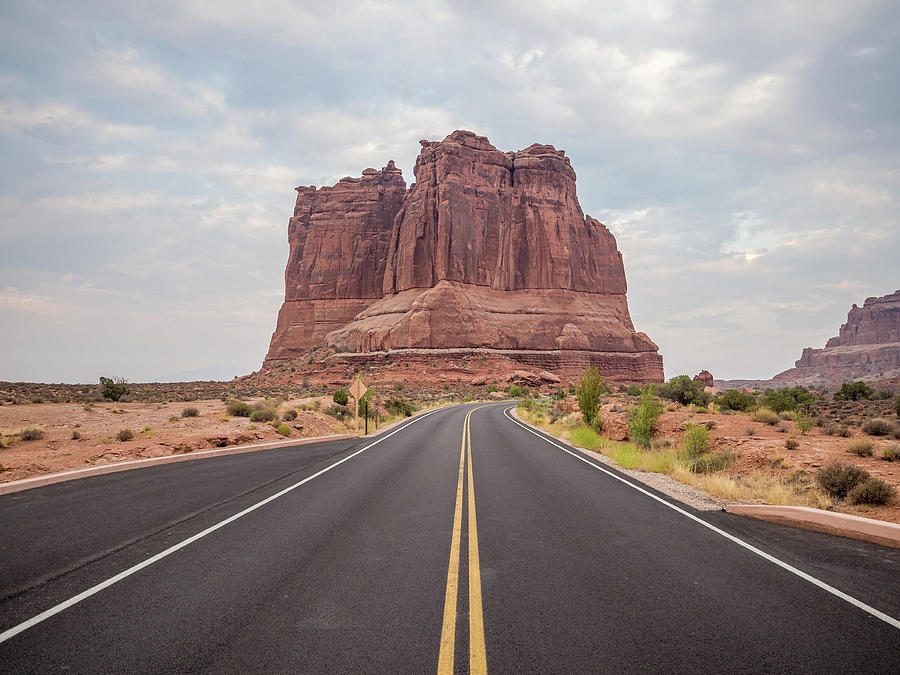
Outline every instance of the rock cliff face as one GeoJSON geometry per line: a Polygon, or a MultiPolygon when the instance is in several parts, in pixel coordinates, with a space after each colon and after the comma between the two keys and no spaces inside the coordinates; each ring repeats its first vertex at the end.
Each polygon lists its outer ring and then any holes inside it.
{"type": "Polygon", "coordinates": [[[840,327],[839,335],[828,340],[824,349],[805,348],[800,359],[795,364],[795,368],[776,375],[775,380],[805,381],[811,383],[834,384],[855,379],[887,379],[900,375],[900,290],[882,297],[871,297],[866,299],[862,308],[854,304],[848,315],[847,322],[840,327]]]}
{"type": "Polygon", "coordinates": [[[517,152],[502,152],[472,132],[456,131],[440,142],[424,142],[415,167],[416,183],[402,196],[402,180],[392,167],[344,186],[346,179],[330,190],[344,189],[339,197],[323,189],[298,196],[298,211],[291,221],[291,254],[286,275],[287,294],[267,360],[275,360],[324,342],[348,352],[361,353],[408,349],[500,349],[526,364],[558,368],[595,363],[606,376],[639,381],[662,381],[662,360],[653,341],[635,330],[628,311],[624,267],[613,236],[604,225],[583,214],[576,197],[574,172],[564,151],[538,144],[517,152]],[[326,236],[339,227],[344,234],[331,249],[359,265],[344,276],[332,273],[336,266],[309,251],[322,249],[326,236]],[[310,199],[318,220],[306,216],[305,197],[310,199]],[[360,213],[349,224],[344,213],[360,213]],[[345,303],[329,305],[328,297],[345,303]],[[363,201],[352,207],[355,194],[363,201]],[[393,212],[392,224],[384,221],[393,212]]]}

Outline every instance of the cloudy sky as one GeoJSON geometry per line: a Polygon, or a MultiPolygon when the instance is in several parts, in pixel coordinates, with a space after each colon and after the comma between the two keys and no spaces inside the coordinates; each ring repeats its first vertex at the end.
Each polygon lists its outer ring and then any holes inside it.
{"type": "Polygon", "coordinates": [[[458,127],[477,131],[505,151],[545,142],[567,150],[577,174],[581,207],[610,226],[624,255],[633,322],[659,344],[668,377],[707,368],[718,378],[765,378],[791,366],[804,346],[820,346],[837,331],[852,303],[900,289],[900,4],[889,2],[577,2],[295,2],[157,1],[55,3],[23,0],[0,7],[0,380],[96,382],[100,375],[121,375],[132,381],[231,377],[260,367],[283,295],[287,224],[298,184],[326,184],[394,159],[410,182],[419,139],[439,140],[458,127]]]}

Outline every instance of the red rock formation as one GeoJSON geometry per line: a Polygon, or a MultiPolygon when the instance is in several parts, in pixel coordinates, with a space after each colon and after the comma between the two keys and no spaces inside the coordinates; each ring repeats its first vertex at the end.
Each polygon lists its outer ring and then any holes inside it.
{"type": "Polygon", "coordinates": [[[871,297],[866,299],[862,308],[854,304],[848,315],[847,322],[840,327],[839,335],[828,340],[824,349],[805,348],[794,368],[777,375],[772,379],[784,382],[794,382],[812,384],[834,384],[855,379],[889,379],[900,375],[900,290],[882,297],[871,297]]]}
{"type": "Polygon", "coordinates": [[[697,381],[702,383],[706,387],[714,387],[714,379],[712,375],[707,370],[703,370],[699,373],[693,377],[693,381],[697,381]]]}
{"type": "Polygon", "coordinates": [[[361,311],[381,297],[385,265],[394,218],[401,207],[407,189],[401,173],[392,160],[381,172],[366,168],[361,178],[343,178],[333,187],[299,187],[294,213],[289,223],[288,235],[290,250],[285,276],[285,298],[267,356],[266,361],[295,357],[312,347],[323,344],[327,333],[348,323],[361,311]]]}
{"type": "MultiPolygon", "coordinates": [[[[605,376],[638,381],[662,381],[662,360],[654,343],[646,335],[635,331],[628,311],[623,260],[607,227],[582,213],[576,196],[574,171],[563,151],[537,144],[518,152],[500,152],[485,139],[467,131],[456,131],[440,142],[425,142],[415,166],[416,178],[397,213],[385,252],[380,293],[369,294],[370,286],[338,298],[381,298],[360,308],[354,319],[295,328],[306,341],[324,340],[338,348],[356,353],[406,349],[501,349],[527,365],[554,370],[573,364],[595,363],[605,376]]],[[[306,277],[292,273],[292,265],[301,269],[305,252],[293,244],[286,279],[288,286],[306,277]]],[[[279,358],[281,337],[276,330],[268,359],[279,358]]],[[[320,263],[312,260],[306,268],[312,275],[320,263]]]]}

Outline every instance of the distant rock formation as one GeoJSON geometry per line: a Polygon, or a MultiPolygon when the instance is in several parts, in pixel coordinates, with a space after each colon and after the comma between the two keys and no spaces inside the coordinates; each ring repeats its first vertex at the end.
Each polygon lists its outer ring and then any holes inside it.
{"type": "Polygon", "coordinates": [[[554,371],[593,364],[607,377],[636,381],[663,381],[662,359],[654,342],[635,330],[628,311],[624,267],[613,236],[603,224],[583,214],[576,198],[575,174],[564,151],[538,143],[518,152],[500,152],[485,138],[466,131],[455,131],[441,142],[424,142],[415,166],[416,181],[408,191],[392,161],[381,173],[368,169],[361,179],[342,179],[334,188],[301,188],[289,233],[291,251],[286,272],[286,297],[266,362],[290,358],[323,343],[353,354],[407,350],[496,350],[524,364],[554,371]]]}
{"type": "Polygon", "coordinates": [[[699,373],[693,377],[693,381],[697,381],[702,383],[706,387],[714,387],[714,379],[710,372],[704,369],[699,373]]]}
{"type": "Polygon", "coordinates": [[[900,376],[900,289],[890,295],[866,298],[862,308],[854,304],[848,315],[847,322],[840,327],[839,335],[828,340],[824,349],[805,348],[794,368],[778,374],[773,379],[777,381],[803,382],[809,384],[833,384],[856,379],[886,380],[900,376]]]}

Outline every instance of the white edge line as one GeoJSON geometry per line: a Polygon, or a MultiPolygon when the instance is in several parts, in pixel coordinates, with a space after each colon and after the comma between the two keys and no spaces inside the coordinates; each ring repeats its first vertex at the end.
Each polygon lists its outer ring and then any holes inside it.
{"type": "Polygon", "coordinates": [[[439,410],[434,410],[419,416],[408,423],[381,437],[370,444],[321,470],[227,518],[141,562],[98,584],[5,631],[0,634],[0,644],[91,596],[168,556],[284,495],[353,458],[384,440],[439,410]]]}
{"type": "Polygon", "coordinates": [[[507,418],[527,431],[583,462],[642,493],[763,558],[855,606],[869,614],[881,620],[895,628],[900,629],[900,621],[883,612],[870,606],[865,603],[781,560],[694,515],[622,477],[598,465],[553,441],[510,416],[508,412],[511,408],[507,408],[503,413],[507,418]]]}

